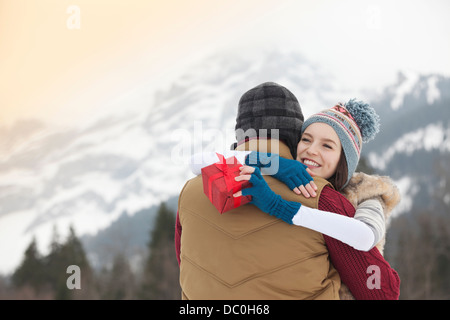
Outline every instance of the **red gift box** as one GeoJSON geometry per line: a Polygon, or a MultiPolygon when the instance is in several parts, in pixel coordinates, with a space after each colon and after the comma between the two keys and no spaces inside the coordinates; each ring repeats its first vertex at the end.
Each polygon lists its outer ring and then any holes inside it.
{"type": "Polygon", "coordinates": [[[213,204],[221,214],[225,212],[238,207],[251,201],[251,196],[233,197],[233,194],[251,185],[250,181],[235,181],[235,177],[239,175],[240,171],[239,168],[242,166],[235,157],[225,159],[223,155],[217,153],[219,158],[219,162],[212,164],[201,169],[203,181],[203,186],[204,192],[213,204]]]}

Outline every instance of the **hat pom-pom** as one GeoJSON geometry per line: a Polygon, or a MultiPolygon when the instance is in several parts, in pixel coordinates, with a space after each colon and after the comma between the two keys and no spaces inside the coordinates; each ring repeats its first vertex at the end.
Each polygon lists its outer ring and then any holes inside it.
{"type": "Polygon", "coordinates": [[[373,139],[379,131],[380,127],[380,119],[378,115],[372,107],[362,101],[356,101],[356,99],[352,99],[346,103],[345,107],[352,116],[360,129],[363,142],[367,142],[373,139]]]}

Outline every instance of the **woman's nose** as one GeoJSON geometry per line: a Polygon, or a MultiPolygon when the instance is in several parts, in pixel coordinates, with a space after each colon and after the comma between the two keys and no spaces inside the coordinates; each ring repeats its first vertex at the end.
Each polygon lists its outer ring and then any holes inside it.
{"type": "Polygon", "coordinates": [[[308,153],[313,155],[317,155],[317,146],[314,144],[312,144],[308,147],[307,152],[308,153]]]}

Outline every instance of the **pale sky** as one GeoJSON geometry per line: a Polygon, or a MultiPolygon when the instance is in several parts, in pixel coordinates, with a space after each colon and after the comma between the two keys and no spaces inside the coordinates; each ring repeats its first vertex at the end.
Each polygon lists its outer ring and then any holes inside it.
{"type": "Polygon", "coordinates": [[[190,64],[209,54],[232,50],[248,56],[254,55],[262,48],[275,47],[296,50],[335,75],[337,80],[344,86],[379,87],[393,81],[398,70],[408,70],[425,73],[435,72],[450,76],[450,18],[450,0],[397,0],[393,1],[357,0],[278,1],[260,0],[161,0],[157,1],[119,0],[0,0],[0,126],[9,125],[22,117],[36,117],[53,122],[72,124],[85,119],[99,106],[105,106],[118,97],[145,83],[163,87],[176,75],[188,69],[190,64]]]}

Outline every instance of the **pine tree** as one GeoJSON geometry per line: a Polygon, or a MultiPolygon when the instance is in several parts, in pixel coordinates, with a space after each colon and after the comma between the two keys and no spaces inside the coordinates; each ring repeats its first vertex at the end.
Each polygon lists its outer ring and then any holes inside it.
{"type": "Polygon", "coordinates": [[[92,270],[81,243],[77,237],[74,228],[70,226],[69,231],[69,235],[66,241],[62,244],[58,243],[59,239],[55,228],[51,246],[51,250],[46,259],[46,279],[52,287],[55,293],[55,299],[60,300],[64,300],[78,298],[82,298],[86,299],[95,297],[95,284],[92,270]],[[72,275],[67,272],[67,268],[72,265],[79,266],[81,275],[81,289],[69,289],[67,285],[67,279],[72,275]]]}
{"type": "Polygon", "coordinates": [[[35,292],[37,295],[43,289],[45,282],[43,275],[45,270],[43,259],[39,253],[37,247],[37,242],[35,237],[33,237],[32,241],[26,250],[24,256],[23,260],[19,267],[14,272],[11,279],[14,286],[17,288],[28,286],[30,286],[35,292]]]}
{"type": "Polygon", "coordinates": [[[65,279],[64,283],[67,291],[67,285],[66,280],[71,275],[66,272],[68,266],[75,265],[80,268],[81,276],[81,289],[72,289],[72,299],[89,299],[96,298],[97,295],[96,290],[96,284],[93,271],[81,242],[76,235],[73,226],[70,226],[69,231],[69,235],[61,250],[62,258],[66,263],[64,271],[65,273],[65,279]]]}
{"type": "Polygon", "coordinates": [[[101,298],[108,300],[127,300],[135,298],[135,277],[131,268],[125,255],[120,253],[115,256],[111,270],[104,269],[101,274],[102,280],[102,294],[101,298]]]}
{"type": "Polygon", "coordinates": [[[67,288],[65,285],[66,276],[65,272],[64,263],[61,259],[62,244],[60,242],[60,237],[56,225],[53,228],[52,239],[50,245],[50,251],[45,258],[45,270],[44,277],[46,282],[50,285],[52,289],[55,293],[55,299],[68,299],[69,292],[66,292],[67,288]],[[64,286],[61,284],[64,283],[64,286]]]}
{"type": "Polygon", "coordinates": [[[148,245],[149,252],[149,256],[144,266],[142,286],[140,291],[139,298],[144,299],[170,299],[172,300],[180,298],[179,277],[178,265],[174,251],[175,214],[167,208],[166,204],[162,203],[157,213],[156,220],[154,227],[151,233],[150,241],[148,245]]]}

